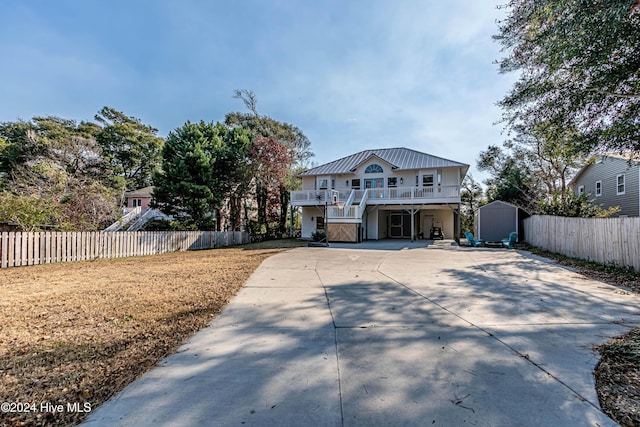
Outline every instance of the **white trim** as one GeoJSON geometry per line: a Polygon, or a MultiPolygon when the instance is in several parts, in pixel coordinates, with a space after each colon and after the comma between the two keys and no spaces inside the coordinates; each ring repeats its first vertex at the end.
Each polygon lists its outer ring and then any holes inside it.
{"type": "Polygon", "coordinates": [[[599,180],[595,182],[595,197],[600,197],[602,194],[602,180],[599,180]]]}
{"type": "Polygon", "coordinates": [[[626,190],[626,179],[625,174],[618,174],[616,177],[616,195],[624,195],[626,190]],[[622,191],[619,191],[620,184],[619,182],[619,178],[622,177],[622,191]]]}
{"type": "Polygon", "coordinates": [[[578,185],[578,192],[577,192],[579,196],[584,195],[585,193],[585,187],[584,185],[580,185],[579,187],[578,185]]]}

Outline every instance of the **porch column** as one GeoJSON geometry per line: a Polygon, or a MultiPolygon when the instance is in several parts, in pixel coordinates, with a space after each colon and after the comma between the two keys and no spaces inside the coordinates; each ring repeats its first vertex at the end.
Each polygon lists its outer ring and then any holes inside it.
{"type": "Polygon", "coordinates": [[[411,215],[411,242],[414,242],[415,240],[415,213],[419,212],[419,210],[414,209],[413,205],[410,211],[411,215]]]}

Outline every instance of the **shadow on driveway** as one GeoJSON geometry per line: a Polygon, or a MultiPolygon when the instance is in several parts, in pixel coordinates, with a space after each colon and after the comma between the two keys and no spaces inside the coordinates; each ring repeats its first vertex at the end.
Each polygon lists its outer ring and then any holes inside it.
{"type": "Polygon", "coordinates": [[[591,372],[598,359],[593,347],[639,323],[638,298],[564,268],[513,251],[424,246],[407,249],[332,248],[300,248],[270,257],[259,267],[244,288],[212,325],[195,335],[181,349],[90,416],[86,425],[323,425],[327,426],[488,425],[494,426],[585,425],[616,425],[599,410],[591,372]]]}

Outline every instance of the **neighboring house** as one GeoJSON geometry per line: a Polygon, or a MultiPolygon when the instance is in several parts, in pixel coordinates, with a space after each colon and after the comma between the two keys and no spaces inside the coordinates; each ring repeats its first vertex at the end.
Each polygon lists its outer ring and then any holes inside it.
{"type": "Polygon", "coordinates": [[[150,221],[162,219],[165,220],[172,220],[172,218],[164,214],[157,209],[151,209],[151,205],[153,186],[149,186],[140,189],[126,192],[125,195],[124,206],[122,210],[122,216],[120,219],[103,230],[110,232],[121,231],[138,231],[144,228],[146,224],[150,221]]]}
{"type": "Polygon", "coordinates": [[[366,150],[313,168],[296,176],[302,179],[302,190],[291,192],[291,204],[302,208],[302,238],[309,238],[317,230],[327,231],[329,241],[356,242],[369,239],[398,238],[429,238],[433,229],[441,229],[446,239],[458,239],[459,230],[460,185],[467,172],[469,165],[405,148],[366,150]]]}
{"type": "Polygon", "coordinates": [[[635,153],[635,157],[631,154],[619,154],[607,153],[593,158],[582,168],[570,182],[569,186],[578,194],[584,194],[594,201],[596,205],[602,205],[604,209],[619,206],[620,210],[616,216],[640,216],[640,170],[638,153],[635,153]]]}
{"type": "Polygon", "coordinates": [[[142,211],[149,209],[152,198],[153,186],[149,186],[137,190],[129,191],[125,192],[125,208],[132,208],[141,207],[142,211]]]}
{"type": "Polygon", "coordinates": [[[530,216],[526,211],[513,204],[501,201],[494,201],[480,207],[477,214],[477,237],[487,242],[501,242],[502,239],[507,238],[511,232],[517,232],[519,241],[524,239],[523,220],[530,216]]]}

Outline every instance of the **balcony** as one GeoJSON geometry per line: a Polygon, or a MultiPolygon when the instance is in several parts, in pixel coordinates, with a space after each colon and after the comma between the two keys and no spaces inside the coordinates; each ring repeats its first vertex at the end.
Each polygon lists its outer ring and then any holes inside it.
{"type": "Polygon", "coordinates": [[[350,207],[352,199],[354,205],[359,205],[365,190],[367,194],[365,203],[369,205],[394,205],[427,204],[460,203],[460,186],[420,187],[380,188],[363,190],[314,190],[292,191],[291,196],[291,204],[297,206],[317,206],[326,204],[331,205],[335,202],[340,203],[350,202],[346,207],[350,207]],[[352,191],[355,193],[353,198],[350,198],[352,191]]]}
{"type": "Polygon", "coordinates": [[[460,203],[460,186],[440,186],[438,187],[413,187],[391,188],[367,189],[368,197],[367,204],[398,204],[402,205],[413,204],[427,204],[456,203],[460,203]]]}

